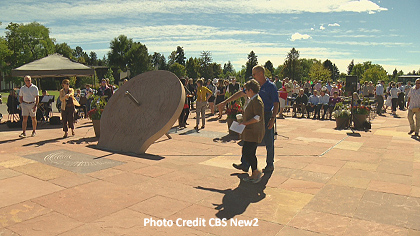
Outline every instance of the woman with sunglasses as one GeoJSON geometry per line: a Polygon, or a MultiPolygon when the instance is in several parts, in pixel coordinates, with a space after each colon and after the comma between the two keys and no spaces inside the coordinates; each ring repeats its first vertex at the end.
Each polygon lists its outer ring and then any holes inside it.
{"type": "Polygon", "coordinates": [[[80,105],[74,96],[74,89],[69,87],[69,81],[68,79],[64,79],[62,83],[63,89],[60,90],[61,110],[62,119],[63,123],[63,131],[65,132],[63,138],[69,137],[68,136],[68,129],[70,128],[72,131],[72,135],[75,135],[74,128],[74,122],[75,106],[80,106],[80,105]]]}

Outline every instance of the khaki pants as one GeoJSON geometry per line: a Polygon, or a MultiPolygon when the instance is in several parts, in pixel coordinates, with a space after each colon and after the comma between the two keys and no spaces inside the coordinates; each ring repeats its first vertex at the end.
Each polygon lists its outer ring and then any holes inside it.
{"type": "Polygon", "coordinates": [[[418,135],[420,128],[420,111],[414,113],[411,108],[410,110],[409,108],[408,112],[408,116],[407,117],[409,121],[410,126],[410,130],[414,130],[418,135]],[[414,114],[416,117],[416,123],[414,120],[414,114]]]}
{"type": "Polygon", "coordinates": [[[202,122],[202,126],[206,125],[205,124],[205,111],[207,104],[207,102],[201,102],[197,101],[196,104],[196,125],[198,128],[200,121],[200,114],[201,116],[202,122]]]}

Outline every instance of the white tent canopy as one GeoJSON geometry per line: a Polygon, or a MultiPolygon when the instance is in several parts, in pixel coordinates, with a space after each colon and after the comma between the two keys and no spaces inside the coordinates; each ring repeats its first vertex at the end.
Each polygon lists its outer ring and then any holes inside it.
{"type": "Polygon", "coordinates": [[[80,63],[74,62],[67,58],[61,55],[56,53],[40,59],[34,61],[12,70],[12,76],[23,77],[29,74],[32,78],[53,77],[72,77],[70,76],[84,77],[94,75],[94,69],[90,67],[84,65],[80,63]]]}

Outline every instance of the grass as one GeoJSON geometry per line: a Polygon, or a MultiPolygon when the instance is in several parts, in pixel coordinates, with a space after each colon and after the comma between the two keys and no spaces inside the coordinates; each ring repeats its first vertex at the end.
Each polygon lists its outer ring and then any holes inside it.
{"type": "MultiPolygon", "coordinates": [[[[10,93],[4,92],[0,92],[0,93],[2,96],[2,103],[5,104],[7,103],[7,100],[10,93]]],[[[59,91],[53,90],[49,91],[47,91],[49,95],[53,95],[55,96],[55,100],[53,101],[57,101],[58,98],[59,100],[59,91]]],[[[41,93],[40,94],[41,96],[41,93]]]]}

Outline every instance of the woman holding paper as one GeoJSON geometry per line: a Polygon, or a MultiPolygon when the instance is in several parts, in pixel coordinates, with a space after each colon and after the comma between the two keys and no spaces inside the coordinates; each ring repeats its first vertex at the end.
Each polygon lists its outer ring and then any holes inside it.
{"type": "Polygon", "coordinates": [[[251,79],[244,86],[246,94],[249,99],[246,104],[243,116],[243,121],[241,124],[246,126],[241,136],[241,138],[244,142],[242,149],[242,156],[250,163],[252,170],[252,175],[243,180],[255,183],[260,182],[262,176],[262,172],[257,168],[257,162],[256,151],[258,144],[262,142],[264,135],[265,131],[264,116],[264,105],[262,100],[258,94],[260,87],[259,83],[255,79],[251,79]]]}

